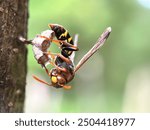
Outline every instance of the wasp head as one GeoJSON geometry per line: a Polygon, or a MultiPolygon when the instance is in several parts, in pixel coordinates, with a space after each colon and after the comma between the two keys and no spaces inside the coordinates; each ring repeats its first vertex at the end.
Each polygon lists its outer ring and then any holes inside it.
{"type": "Polygon", "coordinates": [[[66,83],[66,81],[63,75],[56,69],[52,69],[51,72],[51,76],[50,74],[51,78],[51,82],[54,87],[59,88],[63,87],[66,83]]]}

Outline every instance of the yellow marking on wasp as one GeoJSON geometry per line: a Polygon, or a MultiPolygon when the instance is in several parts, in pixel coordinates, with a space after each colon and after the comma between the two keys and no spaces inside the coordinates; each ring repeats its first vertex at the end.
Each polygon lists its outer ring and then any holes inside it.
{"type": "Polygon", "coordinates": [[[65,32],[61,34],[59,38],[63,37],[67,37],[68,31],[65,31],[65,32]]]}
{"type": "Polygon", "coordinates": [[[54,76],[53,75],[51,79],[53,83],[57,83],[57,78],[54,76]]]}
{"type": "Polygon", "coordinates": [[[65,50],[65,52],[69,55],[73,52],[71,51],[65,50]]]}
{"type": "Polygon", "coordinates": [[[72,37],[71,37],[69,38],[68,39],[69,44],[72,39],[72,37]]]}
{"type": "Polygon", "coordinates": [[[72,52],[73,51],[68,51],[69,56],[72,52]]]}

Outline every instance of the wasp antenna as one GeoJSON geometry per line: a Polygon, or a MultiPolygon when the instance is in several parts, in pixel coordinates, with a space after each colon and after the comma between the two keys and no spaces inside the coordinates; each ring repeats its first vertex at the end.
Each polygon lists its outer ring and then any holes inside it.
{"type": "Polygon", "coordinates": [[[34,75],[32,75],[33,78],[39,82],[40,82],[46,85],[51,86],[52,86],[52,85],[48,83],[43,80],[42,80],[36,76],[34,75]]]}

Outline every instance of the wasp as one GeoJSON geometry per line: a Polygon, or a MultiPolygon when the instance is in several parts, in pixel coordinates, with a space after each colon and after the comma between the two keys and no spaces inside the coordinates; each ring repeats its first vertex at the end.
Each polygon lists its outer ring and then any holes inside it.
{"type": "MultiPolygon", "coordinates": [[[[27,40],[21,36],[19,36],[19,40],[27,44],[31,44],[32,45],[32,49],[34,54],[34,56],[38,63],[41,64],[42,67],[45,68],[46,72],[49,73],[48,69],[45,67],[49,64],[50,64],[56,67],[56,65],[51,61],[54,59],[54,55],[52,55],[48,49],[50,48],[51,42],[53,42],[61,48],[61,54],[66,57],[69,57],[73,51],[77,51],[78,49],[77,47],[73,45],[73,41],[72,38],[69,33],[63,26],[56,24],[49,24],[49,28],[50,26],[52,30],[48,30],[44,31],[40,34],[39,34],[32,40],[27,40]],[[56,36],[57,40],[53,38],[55,38],[56,36]]],[[[61,61],[60,56],[58,56],[56,61],[61,61]]]]}
{"type": "MultiPolygon", "coordinates": [[[[74,52],[71,50],[68,51],[72,51],[71,54],[72,55],[67,55],[67,58],[66,55],[63,55],[64,53],[57,55],[56,55],[54,63],[56,67],[51,70],[48,74],[50,78],[51,82],[51,84],[48,83],[42,80],[35,76],[33,76],[34,78],[40,82],[45,84],[49,86],[52,86],[56,88],[62,88],[69,89],[72,87],[69,85],[65,85],[68,83],[74,78],[75,74],[84,63],[100,48],[105,42],[111,32],[111,27],[108,27],[102,34],[96,43],[81,59],[75,67],[74,62],[74,60],[75,52],[74,52]]],[[[60,38],[64,36],[64,33],[62,36],[62,34],[57,36],[58,39],[61,40],[60,38]]],[[[66,34],[65,36],[67,36],[66,34]]],[[[63,49],[62,51],[64,51],[63,49]]],[[[69,52],[68,54],[70,54],[69,52]]],[[[77,43],[77,40],[76,41],[77,43]]]]}

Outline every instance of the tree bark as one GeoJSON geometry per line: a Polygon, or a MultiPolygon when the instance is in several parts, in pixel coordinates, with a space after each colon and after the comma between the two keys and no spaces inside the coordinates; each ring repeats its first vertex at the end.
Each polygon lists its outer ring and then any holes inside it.
{"type": "Polygon", "coordinates": [[[24,45],[18,41],[17,37],[22,34],[23,38],[27,36],[27,29],[28,9],[28,0],[0,0],[0,112],[23,112],[25,96],[25,90],[26,78],[27,66],[26,61],[27,63],[27,50],[25,46],[26,45],[24,45]]]}

